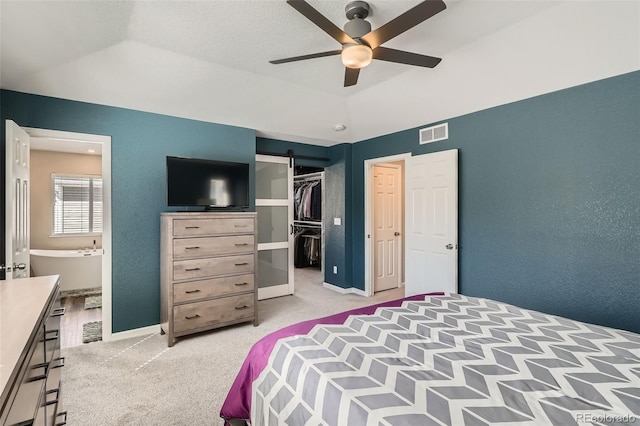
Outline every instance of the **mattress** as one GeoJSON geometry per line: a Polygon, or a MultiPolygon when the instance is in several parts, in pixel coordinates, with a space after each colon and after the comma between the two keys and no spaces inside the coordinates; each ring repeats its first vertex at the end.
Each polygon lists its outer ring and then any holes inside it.
{"type": "Polygon", "coordinates": [[[274,336],[261,350],[268,360],[251,371],[251,397],[247,399],[253,425],[515,425],[640,424],[640,335],[545,314],[486,299],[449,294],[440,296],[425,296],[401,301],[398,306],[375,306],[368,312],[348,313],[330,323],[320,321],[274,336]]]}

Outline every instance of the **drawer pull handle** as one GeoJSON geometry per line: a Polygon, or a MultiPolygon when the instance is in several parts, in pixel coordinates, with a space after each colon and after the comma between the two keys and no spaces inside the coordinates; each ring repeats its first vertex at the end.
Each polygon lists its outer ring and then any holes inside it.
{"type": "Polygon", "coordinates": [[[58,365],[56,365],[51,369],[61,368],[65,366],[65,357],[60,357],[53,360],[58,362],[58,365]]]}
{"type": "Polygon", "coordinates": [[[185,271],[197,271],[201,269],[198,267],[194,268],[185,268],[185,271]]]}
{"type": "Polygon", "coordinates": [[[50,363],[47,362],[43,363],[37,364],[31,367],[34,370],[42,368],[44,370],[42,375],[35,376],[28,379],[27,382],[34,382],[42,380],[46,380],[48,376],[49,364],[50,363]]]}
{"type": "Polygon", "coordinates": [[[236,243],[235,246],[247,246],[250,244],[246,243],[236,243]]]}
{"type": "Polygon", "coordinates": [[[56,415],[56,419],[58,417],[64,416],[64,420],[60,421],[62,422],[55,423],[55,426],[62,426],[66,425],[67,421],[67,411],[62,411],[56,415]]]}
{"type": "Polygon", "coordinates": [[[198,229],[201,227],[197,226],[186,226],[185,229],[198,229]]]}
{"type": "Polygon", "coordinates": [[[233,285],[238,286],[244,286],[249,284],[248,282],[244,282],[242,283],[236,283],[233,285]]]}
{"type": "Polygon", "coordinates": [[[59,396],[60,390],[61,389],[58,388],[54,389],[46,391],[46,395],[56,394],[55,395],[55,399],[51,400],[52,401],[47,401],[45,395],[45,403],[42,405],[49,406],[47,405],[57,404],[59,400],[59,396]]]}
{"type": "Polygon", "coordinates": [[[247,262],[242,262],[244,263],[235,263],[235,266],[242,266],[250,264],[247,262]]]}
{"type": "Polygon", "coordinates": [[[185,316],[185,319],[189,320],[198,318],[201,316],[198,314],[191,316],[185,316]]]}
{"type": "Polygon", "coordinates": [[[186,250],[190,250],[199,249],[201,248],[198,246],[192,246],[190,247],[185,247],[186,250]]]}
{"type": "Polygon", "coordinates": [[[198,289],[195,290],[193,290],[185,291],[185,293],[189,294],[198,293],[201,291],[198,289]]]}
{"type": "Polygon", "coordinates": [[[51,317],[54,317],[63,316],[65,313],[66,308],[62,307],[61,308],[57,308],[52,311],[51,317]]]}
{"type": "Polygon", "coordinates": [[[246,305],[242,305],[244,306],[236,307],[235,308],[236,310],[240,310],[247,309],[250,307],[246,305]]]}
{"type": "Polygon", "coordinates": [[[59,335],[59,329],[55,329],[53,330],[49,330],[45,331],[44,336],[44,340],[45,342],[54,341],[58,339],[59,335]],[[52,336],[48,336],[49,334],[53,334],[52,336]]]}
{"type": "Polygon", "coordinates": [[[247,227],[249,226],[246,224],[242,225],[236,224],[234,226],[238,228],[242,228],[247,227]]]}

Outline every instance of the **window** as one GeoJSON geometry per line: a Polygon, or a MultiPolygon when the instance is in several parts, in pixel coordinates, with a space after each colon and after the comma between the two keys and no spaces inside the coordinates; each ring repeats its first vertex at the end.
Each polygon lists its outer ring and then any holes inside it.
{"type": "Polygon", "coordinates": [[[98,176],[74,176],[52,175],[53,205],[53,235],[57,236],[85,234],[100,234],[102,230],[102,178],[98,176]]]}

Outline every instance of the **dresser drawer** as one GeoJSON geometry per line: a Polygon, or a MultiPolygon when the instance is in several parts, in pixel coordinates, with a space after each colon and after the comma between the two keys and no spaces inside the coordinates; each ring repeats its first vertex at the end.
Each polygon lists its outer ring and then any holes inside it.
{"type": "Polygon", "coordinates": [[[250,233],[254,232],[254,218],[226,218],[224,219],[175,219],[173,222],[173,232],[174,236],[189,236],[206,235],[225,234],[250,233]]]}
{"type": "Polygon", "coordinates": [[[248,254],[246,255],[229,256],[221,257],[173,261],[173,279],[176,281],[212,277],[217,275],[249,273],[254,271],[254,254],[248,254]]]}
{"type": "Polygon", "coordinates": [[[178,304],[213,297],[224,296],[254,290],[254,275],[251,274],[201,280],[174,284],[174,303],[178,304]]]}
{"type": "Polygon", "coordinates": [[[42,411],[43,391],[47,376],[49,366],[45,358],[44,327],[39,329],[33,344],[29,349],[29,360],[26,366],[25,374],[22,383],[20,383],[16,394],[8,414],[6,423],[7,425],[22,424],[42,424],[44,419],[42,411]],[[38,418],[39,422],[33,422],[34,418],[38,418]]]}
{"type": "Polygon", "coordinates": [[[218,323],[224,323],[239,320],[245,318],[250,318],[254,316],[254,294],[246,294],[244,295],[232,296],[223,298],[175,306],[174,308],[174,329],[176,333],[214,326],[218,323]]]}
{"type": "Polygon", "coordinates": [[[174,259],[179,259],[230,254],[249,253],[253,253],[255,249],[255,240],[254,235],[236,235],[230,236],[208,237],[173,239],[174,259]]]}

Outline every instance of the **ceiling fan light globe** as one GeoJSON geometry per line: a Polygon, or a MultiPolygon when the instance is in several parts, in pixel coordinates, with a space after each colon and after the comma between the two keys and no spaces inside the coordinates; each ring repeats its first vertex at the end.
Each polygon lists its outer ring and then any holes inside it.
{"type": "Polygon", "coordinates": [[[368,66],[372,60],[372,49],[368,46],[361,44],[348,44],[343,47],[341,54],[342,63],[349,68],[359,69],[368,66]]]}

